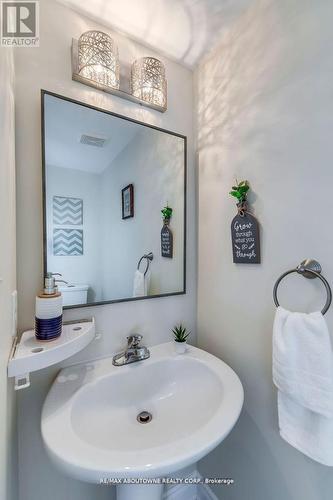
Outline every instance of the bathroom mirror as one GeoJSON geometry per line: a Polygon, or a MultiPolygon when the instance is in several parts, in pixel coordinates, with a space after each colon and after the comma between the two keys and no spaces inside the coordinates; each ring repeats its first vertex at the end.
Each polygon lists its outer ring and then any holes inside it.
{"type": "Polygon", "coordinates": [[[186,239],[186,137],[175,133],[152,126],[42,90],[43,195],[44,203],[44,272],[59,273],[56,277],[58,287],[62,294],[65,307],[77,307],[114,302],[151,298],[185,293],[186,239]],[[161,211],[165,207],[172,208],[172,216],[164,220],[161,211]]]}

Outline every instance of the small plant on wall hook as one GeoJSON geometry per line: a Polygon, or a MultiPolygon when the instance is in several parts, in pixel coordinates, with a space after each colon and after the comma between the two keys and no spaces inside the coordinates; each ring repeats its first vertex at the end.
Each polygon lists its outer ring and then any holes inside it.
{"type": "Polygon", "coordinates": [[[161,211],[163,218],[164,223],[167,224],[169,223],[172,216],[173,210],[172,208],[168,206],[168,203],[161,211]]]}
{"type": "Polygon", "coordinates": [[[232,190],[229,194],[234,197],[238,200],[237,206],[240,214],[244,214],[247,210],[247,194],[250,188],[249,181],[245,180],[238,182],[236,178],[236,185],[232,186],[232,190]]]}

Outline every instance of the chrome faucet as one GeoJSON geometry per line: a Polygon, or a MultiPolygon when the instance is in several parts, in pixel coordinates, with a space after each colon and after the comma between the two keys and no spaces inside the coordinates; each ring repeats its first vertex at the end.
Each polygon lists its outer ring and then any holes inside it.
{"type": "MultiPolygon", "coordinates": [[[[55,284],[59,283],[63,283],[67,285],[68,285],[68,282],[62,279],[56,278],[54,280],[55,284]]],[[[52,273],[52,275],[53,277],[58,276],[62,278],[63,277],[61,273],[52,273]]]]}
{"type": "Polygon", "coordinates": [[[69,284],[68,282],[62,279],[55,279],[55,284],[59,283],[63,283],[67,285],[69,284]]]}
{"type": "Polygon", "coordinates": [[[126,350],[122,352],[115,355],[112,361],[114,366],[121,366],[146,359],[150,357],[150,353],[148,348],[144,346],[139,345],[143,337],[143,336],[138,334],[134,334],[127,337],[128,344],[126,350]]]}

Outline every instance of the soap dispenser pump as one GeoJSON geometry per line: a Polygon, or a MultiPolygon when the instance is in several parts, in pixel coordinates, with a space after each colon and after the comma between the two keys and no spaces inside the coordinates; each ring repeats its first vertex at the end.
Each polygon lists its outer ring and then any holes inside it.
{"type": "Polygon", "coordinates": [[[45,295],[54,295],[58,291],[57,287],[55,283],[55,275],[58,275],[55,273],[47,272],[44,279],[44,289],[43,291],[45,295]]]}

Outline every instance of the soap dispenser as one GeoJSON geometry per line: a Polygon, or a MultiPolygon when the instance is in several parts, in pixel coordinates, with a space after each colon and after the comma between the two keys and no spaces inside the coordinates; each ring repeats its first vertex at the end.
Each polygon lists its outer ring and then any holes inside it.
{"type": "Polygon", "coordinates": [[[48,272],[45,276],[44,281],[44,289],[40,292],[36,298],[35,317],[35,335],[37,340],[42,341],[51,341],[56,339],[61,335],[62,329],[62,310],[63,306],[61,293],[59,292],[55,283],[55,278],[53,273],[48,272]]]}

